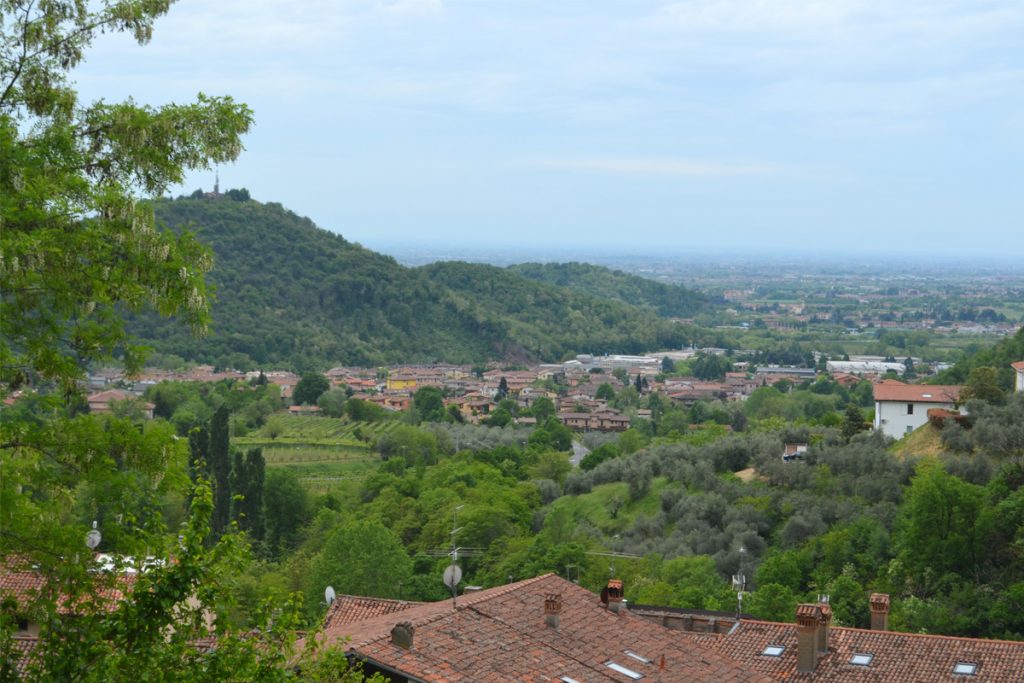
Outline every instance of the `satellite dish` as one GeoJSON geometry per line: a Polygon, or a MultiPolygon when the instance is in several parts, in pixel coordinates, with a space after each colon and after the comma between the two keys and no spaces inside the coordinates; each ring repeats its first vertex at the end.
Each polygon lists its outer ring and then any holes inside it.
{"type": "Polygon", "coordinates": [[[92,529],[85,535],[85,542],[88,548],[94,550],[100,543],[102,539],[102,535],[97,528],[97,522],[93,520],[92,529]]]}
{"type": "Polygon", "coordinates": [[[326,587],[324,594],[325,596],[325,601],[327,605],[331,605],[336,598],[336,593],[334,588],[330,585],[326,587]]]}
{"type": "Polygon", "coordinates": [[[453,564],[448,566],[444,571],[443,580],[445,585],[449,588],[454,591],[457,585],[461,581],[462,575],[461,569],[458,566],[453,564]]]}

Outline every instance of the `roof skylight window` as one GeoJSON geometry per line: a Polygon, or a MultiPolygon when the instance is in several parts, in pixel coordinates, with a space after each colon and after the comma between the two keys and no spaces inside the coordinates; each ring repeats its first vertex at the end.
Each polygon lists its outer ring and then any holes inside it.
{"type": "Polygon", "coordinates": [[[648,659],[648,658],[633,651],[629,650],[625,650],[624,653],[629,657],[646,664],[651,664],[652,660],[648,659]]]}
{"type": "Polygon", "coordinates": [[[852,656],[850,660],[850,664],[861,666],[869,666],[873,658],[873,654],[865,653],[857,653],[852,656]]]}
{"type": "Polygon", "coordinates": [[[634,680],[638,680],[644,678],[643,674],[635,671],[609,660],[610,661],[605,662],[605,666],[626,676],[634,680]]]}
{"type": "Polygon", "coordinates": [[[773,645],[769,645],[763,650],[761,654],[767,656],[776,657],[780,657],[785,650],[785,646],[773,645]]]}
{"type": "Polygon", "coordinates": [[[965,675],[975,675],[977,670],[978,664],[974,662],[957,662],[954,667],[953,672],[954,674],[965,675]]]}
{"type": "Polygon", "coordinates": [[[561,676],[560,679],[564,683],[579,683],[579,681],[568,676],[561,676]]]}

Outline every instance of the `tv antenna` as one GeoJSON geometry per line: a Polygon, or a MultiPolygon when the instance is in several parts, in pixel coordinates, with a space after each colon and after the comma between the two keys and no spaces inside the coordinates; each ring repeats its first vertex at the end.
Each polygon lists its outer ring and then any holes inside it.
{"type": "Polygon", "coordinates": [[[449,554],[451,557],[451,564],[445,569],[443,577],[444,584],[450,589],[452,593],[453,609],[456,608],[457,591],[457,587],[462,578],[462,573],[461,569],[457,564],[459,548],[456,545],[455,539],[458,532],[461,531],[462,527],[457,527],[457,512],[465,506],[460,504],[453,509],[453,526],[450,534],[451,548],[449,554]]]}
{"type": "Polygon", "coordinates": [[[90,550],[95,550],[102,540],[102,536],[98,528],[98,523],[94,520],[92,523],[92,529],[88,531],[85,537],[85,543],[90,550]]]}
{"type": "Polygon", "coordinates": [[[737,608],[736,617],[738,621],[742,612],[742,604],[743,594],[745,590],[745,576],[743,572],[746,553],[746,547],[741,544],[739,551],[740,555],[738,573],[732,576],[732,586],[737,595],[737,608]]]}

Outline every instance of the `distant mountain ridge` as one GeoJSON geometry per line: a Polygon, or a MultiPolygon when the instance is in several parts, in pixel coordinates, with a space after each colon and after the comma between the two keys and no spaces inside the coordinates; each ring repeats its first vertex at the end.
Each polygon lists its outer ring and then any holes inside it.
{"type": "MultiPolygon", "coordinates": [[[[274,203],[202,198],[159,200],[154,206],[158,220],[174,230],[190,230],[214,252],[215,267],[208,277],[216,291],[210,335],[198,341],[180,324],[148,314],[135,317],[131,330],[158,352],[180,356],[186,360],[244,367],[252,364],[315,368],[339,363],[369,366],[402,362],[557,361],[572,353],[637,352],[679,346],[687,342],[685,328],[657,316],[649,300],[641,300],[642,307],[623,302],[623,292],[607,297],[526,277],[512,269],[453,261],[411,269],[322,228],[274,203]]],[[[600,269],[588,266],[587,280],[592,291],[600,269]]]]}

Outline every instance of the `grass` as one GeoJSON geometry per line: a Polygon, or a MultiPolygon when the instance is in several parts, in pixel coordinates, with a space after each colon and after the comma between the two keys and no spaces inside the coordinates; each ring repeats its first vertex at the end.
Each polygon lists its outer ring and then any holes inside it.
{"type": "Polygon", "coordinates": [[[660,492],[671,484],[665,477],[655,477],[652,481],[648,494],[636,501],[629,501],[628,483],[620,482],[605,484],[594,487],[590,493],[578,496],[565,496],[557,500],[552,506],[568,508],[569,513],[576,522],[585,520],[609,535],[623,532],[631,526],[640,515],[649,516],[656,514],[660,507],[660,492]],[[615,506],[613,502],[622,503],[613,517],[612,511],[615,506]]]}
{"type": "Polygon", "coordinates": [[[889,447],[889,452],[899,458],[924,456],[931,457],[937,457],[944,452],[941,440],[941,432],[928,422],[889,447]]]}
{"type": "Polygon", "coordinates": [[[285,415],[272,416],[273,423],[280,432],[276,437],[271,437],[267,426],[248,436],[232,438],[233,444],[242,449],[261,448],[268,467],[287,467],[296,473],[302,483],[312,494],[323,494],[340,488],[349,482],[360,481],[374,471],[379,460],[371,445],[382,435],[394,430],[400,424],[392,421],[371,423],[359,422],[353,423],[334,418],[285,415]]]}

